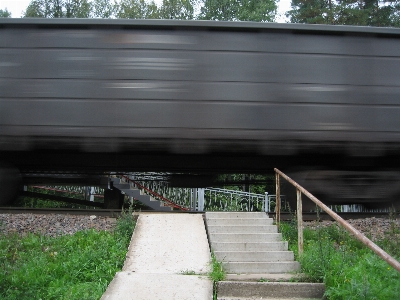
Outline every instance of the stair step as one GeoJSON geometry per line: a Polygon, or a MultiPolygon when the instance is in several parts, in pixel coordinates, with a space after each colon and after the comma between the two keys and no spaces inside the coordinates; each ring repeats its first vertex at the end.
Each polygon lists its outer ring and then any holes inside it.
{"type": "Polygon", "coordinates": [[[222,226],[243,225],[253,226],[262,225],[272,225],[273,223],[273,219],[271,218],[256,218],[252,219],[246,218],[207,218],[207,224],[210,226],[222,226]]]}
{"type": "Polygon", "coordinates": [[[262,251],[266,249],[269,251],[284,251],[288,249],[288,244],[286,241],[266,242],[253,242],[255,243],[249,242],[245,243],[235,242],[219,242],[211,241],[211,246],[214,251],[228,251],[226,250],[235,251],[262,251]]]}
{"type": "Polygon", "coordinates": [[[161,201],[159,201],[148,195],[144,194],[142,194],[140,190],[132,187],[127,183],[121,183],[121,180],[118,178],[112,178],[113,186],[117,189],[124,193],[128,196],[132,197],[136,199],[147,206],[157,211],[171,211],[172,209],[173,208],[167,206],[163,206],[161,201]]]}
{"type": "Polygon", "coordinates": [[[249,282],[227,281],[221,281],[217,283],[217,299],[257,299],[261,298],[276,299],[283,299],[287,298],[294,299],[322,299],[325,291],[325,287],[324,284],[318,283],[302,283],[280,282],[249,282]]]}
{"type": "Polygon", "coordinates": [[[121,184],[113,184],[113,187],[119,189],[119,190],[128,189],[128,191],[131,187],[129,184],[125,183],[121,184]]]}
{"type": "Polygon", "coordinates": [[[271,298],[271,297],[266,298],[244,297],[228,297],[224,296],[220,297],[217,296],[217,300],[253,300],[257,299],[276,300],[322,300],[326,298],[308,298],[310,297],[305,298],[301,297],[302,298],[296,297],[284,298],[280,297],[276,298],[275,297],[271,298]]]}
{"type": "Polygon", "coordinates": [[[277,273],[296,272],[300,270],[300,264],[295,261],[282,261],[278,262],[222,262],[223,267],[226,272],[234,274],[241,274],[246,273],[244,274],[261,273],[277,273]]]}
{"type": "Polygon", "coordinates": [[[262,218],[269,219],[269,216],[264,212],[206,212],[206,217],[207,219],[226,218],[251,218],[249,219],[256,218],[262,218]]]}
{"type": "Polygon", "coordinates": [[[300,273],[261,273],[257,274],[226,274],[224,281],[233,281],[254,282],[302,282],[302,278],[306,277],[305,276],[304,274],[300,273]]]}
{"type": "Polygon", "coordinates": [[[281,233],[247,233],[249,234],[243,233],[209,233],[209,236],[211,241],[225,242],[237,242],[241,243],[256,242],[266,242],[281,241],[282,237],[281,233]]]}
{"type": "Polygon", "coordinates": [[[292,251],[214,251],[215,256],[219,261],[234,262],[268,262],[289,261],[294,261],[294,255],[292,251]]]}
{"type": "Polygon", "coordinates": [[[233,225],[229,226],[221,225],[209,225],[208,228],[208,232],[211,233],[252,233],[250,232],[257,233],[277,233],[277,226],[273,225],[233,225]]]}

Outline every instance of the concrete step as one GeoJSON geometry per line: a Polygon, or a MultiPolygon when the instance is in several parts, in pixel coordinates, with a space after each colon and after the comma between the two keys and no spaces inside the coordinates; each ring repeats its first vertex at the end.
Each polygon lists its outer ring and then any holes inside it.
{"type": "Polygon", "coordinates": [[[257,242],[253,243],[249,242],[245,243],[235,242],[217,242],[211,241],[211,246],[214,251],[228,251],[226,250],[235,251],[265,251],[266,248],[269,251],[284,251],[288,249],[288,244],[286,241],[266,242],[257,242]]]}
{"type": "Polygon", "coordinates": [[[278,262],[222,262],[223,268],[228,273],[235,274],[239,274],[268,273],[275,273],[298,272],[300,269],[300,264],[295,261],[282,261],[278,262]]]}
{"type": "Polygon", "coordinates": [[[224,281],[233,281],[254,282],[302,282],[302,280],[305,276],[304,274],[300,273],[265,273],[261,274],[226,274],[224,281]]]}
{"type": "Polygon", "coordinates": [[[234,262],[263,262],[294,261],[294,255],[292,251],[214,251],[215,256],[219,261],[234,262]]]}
{"type": "Polygon", "coordinates": [[[157,211],[171,211],[172,209],[171,207],[167,207],[163,206],[162,205],[161,201],[159,201],[148,195],[144,194],[138,189],[136,189],[132,187],[127,183],[122,182],[119,178],[114,178],[112,179],[114,188],[115,188],[126,194],[126,195],[134,198],[151,208],[157,211]]]}
{"type": "Polygon", "coordinates": [[[214,211],[212,212],[206,212],[206,218],[213,219],[221,218],[224,219],[228,218],[241,219],[247,218],[251,219],[256,218],[260,218],[269,219],[268,215],[264,212],[241,212],[221,211],[214,211]]]}
{"type": "Polygon", "coordinates": [[[246,218],[206,218],[208,226],[222,226],[243,225],[251,226],[264,225],[272,225],[273,223],[273,219],[271,218],[252,218],[254,219],[246,218]]]}
{"type": "Polygon", "coordinates": [[[250,297],[217,297],[217,300],[256,300],[260,299],[260,300],[264,299],[268,300],[322,300],[325,298],[300,298],[296,297],[284,298],[281,297],[277,298],[268,298],[262,297],[264,298],[250,297]]]}
{"type": "Polygon", "coordinates": [[[119,190],[124,189],[129,189],[131,188],[130,184],[126,183],[121,183],[123,184],[113,184],[113,187],[119,189],[119,190]]]}
{"type": "Polygon", "coordinates": [[[208,228],[208,232],[211,233],[252,233],[250,232],[257,233],[277,233],[277,226],[273,225],[233,225],[229,226],[221,225],[209,225],[208,228]]]}
{"type": "Polygon", "coordinates": [[[299,283],[277,282],[249,282],[227,281],[221,281],[217,283],[217,299],[221,300],[234,299],[288,299],[322,299],[325,291],[325,287],[324,284],[316,283],[299,283]]]}
{"type": "Polygon", "coordinates": [[[282,237],[281,233],[247,233],[249,234],[243,233],[209,233],[209,236],[211,241],[225,242],[251,243],[262,242],[268,242],[281,241],[282,237]]]}
{"type": "Polygon", "coordinates": [[[249,219],[256,218],[262,218],[269,219],[268,215],[264,212],[206,212],[206,217],[207,219],[216,218],[251,218],[249,219]]]}

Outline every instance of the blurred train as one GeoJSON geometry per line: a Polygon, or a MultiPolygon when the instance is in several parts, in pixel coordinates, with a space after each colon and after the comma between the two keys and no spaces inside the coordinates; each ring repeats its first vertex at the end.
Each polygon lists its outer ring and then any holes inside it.
{"type": "Polygon", "coordinates": [[[152,20],[42,19],[0,19],[0,182],[4,202],[13,195],[19,172],[66,172],[155,171],[188,172],[199,174],[232,173],[267,173],[277,166],[329,203],[362,203],[372,205],[399,205],[400,183],[400,29],[342,26],[233,22],[152,20]]]}

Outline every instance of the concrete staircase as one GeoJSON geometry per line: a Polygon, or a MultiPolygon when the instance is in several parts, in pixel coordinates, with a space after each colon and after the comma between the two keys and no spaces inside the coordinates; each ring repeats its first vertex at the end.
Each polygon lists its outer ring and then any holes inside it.
{"type": "Polygon", "coordinates": [[[278,233],[272,219],[262,212],[208,212],[205,214],[208,236],[211,247],[218,261],[221,261],[227,274],[226,281],[219,282],[217,294],[219,300],[238,299],[256,299],[253,297],[272,299],[292,298],[297,299],[321,299],[324,292],[324,286],[320,284],[285,282],[276,281],[288,281],[298,275],[294,274],[300,270],[300,264],[294,260],[294,255],[292,251],[288,251],[288,243],[282,240],[282,235],[278,233]]]}
{"type": "Polygon", "coordinates": [[[157,200],[150,196],[142,193],[140,190],[135,188],[131,186],[131,184],[124,182],[122,182],[120,178],[111,178],[112,186],[117,189],[129,196],[130,196],[156,211],[171,211],[172,207],[162,206],[162,202],[157,200]]]}

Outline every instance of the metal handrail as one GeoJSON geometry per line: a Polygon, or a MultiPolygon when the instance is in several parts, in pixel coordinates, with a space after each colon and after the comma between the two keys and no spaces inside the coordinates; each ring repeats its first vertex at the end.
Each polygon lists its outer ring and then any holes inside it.
{"type": "MultiPolygon", "coordinates": [[[[279,177],[281,176],[294,186],[296,187],[297,195],[297,208],[298,230],[298,239],[299,255],[303,254],[303,235],[302,206],[301,195],[302,193],[308,197],[312,201],[328,214],[335,220],[351,233],[359,240],[383,259],[390,265],[398,271],[400,272],[400,262],[399,262],[370,240],[364,235],[359,231],[352,226],[327,206],[292,179],[276,168],[273,169],[276,173],[276,191],[277,199],[280,199],[280,181],[279,177]]],[[[279,205],[280,201],[277,201],[277,205],[276,216],[277,224],[278,226],[280,221],[279,212],[280,214],[279,205]]]]}
{"type": "Polygon", "coordinates": [[[188,209],[184,207],[178,205],[172,201],[167,199],[161,195],[147,188],[135,181],[124,175],[122,178],[135,185],[140,189],[144,190],[145,191],[152,196],[159,199],[160,200],[167,203],[168,205],[169,206],[185,211],[189,210],[188,209]]]}

